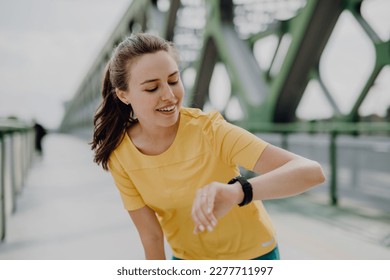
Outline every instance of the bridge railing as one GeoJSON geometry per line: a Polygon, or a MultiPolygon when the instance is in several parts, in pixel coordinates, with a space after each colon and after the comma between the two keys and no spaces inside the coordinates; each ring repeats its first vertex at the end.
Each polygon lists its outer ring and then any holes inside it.
{"type": "Polygon", "coordinates": [[[15,120],[10,120],[0,120],[0,238],[1,242],[5,239],[6,233],[7,217],[16,210],[16,199],[18,195],[22,191],[22,187],[26,178],[29,167],[31,166],[34,153],[34,131],[31,125],[15,120]]]}
{"type": "MultiPolygon", "coordinates": [[[[378,122],[374,123],[366,122],[355,123],[345,122],[326,122],[314,121],[312,122],[278,123],[261,123],[257,122],[252,125],[248,121],[247,126],[250,131],[259,135],[264,138],[264,134],[268,141],[273,142],[283,148],[291,150],[293,145],[297,146],[293,138],[296,135],[306,135],[308,139],[312,136],[309,149],[315,149],[317,154],[322,153],[324,149],[326,153],[321,155],[318,160],[323,160],[328,170],[329,175],[327,184],[329,188],[329,200],[331,205],[337,205],[339,200],[341,165],[345,165],[345,161],[341,156],[345,154],[345,148],[354,146],[354,153],[359,154],[363,152],[361,148],[361,139],[371,139],[372,145],[376,145],[374,140],[382,135],[387,148],[389,143],[388,138],[390,134],[390,122],[378,122]],[[320,139],[327,141],[318,145],[312,145],[319,139],[313,139],[317,136],[324,136],[320,139]],[[352,137],[348,144],[343,142],[345,137],[352,137]],[[277,135],[281,137],[270,137],[270,135],[277,135]]],[[[386,165],[381,167],[385,169],[389,160],[385,162],[376,164],[372,163],[373,168],[379,169],[378,165],[386,165]]],[[[351,171],[356,173],[357,168],[348,167],[351,171]]],[[[311,151],[307,156],[313,157],[315,152],[311,151]]],[[[347,162],[355,167],[354,162],[347,162]]],[[[298,153],[304,155],[304,150],[298,153]]],[[[358,175],[354,174],[355,178],[358,175]]],[[[354,178],[355,181],[359,179],[354,178]]],[[[349,160],[354,161],[354,159],[349,160]]]]}

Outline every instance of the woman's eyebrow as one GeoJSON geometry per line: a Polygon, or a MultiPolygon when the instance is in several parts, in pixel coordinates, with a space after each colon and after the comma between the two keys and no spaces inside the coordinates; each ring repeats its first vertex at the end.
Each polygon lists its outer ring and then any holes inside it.
{"type": "Polygon", "coordinates": [[[174,72],[167,77],[169,77],[173,76],[179,73],[179,71],[178,70],[174,72]]]}
{"type": "Polygon", "coordinates": [[[141,85],[152,82],[158,81],[160,79],[149,79],[151,80],[147,80],[141,83],[140,85],[141,85]]]}
{"type": "MultiPolygon", "coordinates": [[[[141,85],[152,82],[158,81],[160,79],[148,79],[150,80],[146,80],[139,85],[141,85]]],[[[176,71],[172,73],[167,77],[169,78],[179,73],[180,72],[176,70],[176,71]]]]}

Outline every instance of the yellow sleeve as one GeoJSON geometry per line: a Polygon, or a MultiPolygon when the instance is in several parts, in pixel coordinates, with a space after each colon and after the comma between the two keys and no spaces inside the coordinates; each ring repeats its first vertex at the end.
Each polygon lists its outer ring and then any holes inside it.
{"type": "Polygon", "coordinates": [[[214,149],[223,161],[230,165],[238,165],[252,171],[257,161],[268,144],[268,143],[251,133],[242,128],[227,122],[218,111],[210,114],[209,122],[207,122],[204,128],[204,132],[209,138],[210,143],[214,149]]]}
{"type": "Polygon", "coordinates": [[[128,210],[135,210],[143,207],[145,204],[140,194],[129,177],[127,173],[122,166],[117,158],[114,153],[112,153],[109,160],[108,164],[110,172],[120,193],[124,206],[128,210]]]}

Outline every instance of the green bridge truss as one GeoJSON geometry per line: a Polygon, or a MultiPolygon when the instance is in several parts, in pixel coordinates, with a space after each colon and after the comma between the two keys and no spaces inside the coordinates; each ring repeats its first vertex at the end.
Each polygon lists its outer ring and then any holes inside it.
{"type": "MultiPolygon", "coordinates": [[[[134,0],[107,41],[85,77],[73,99],[67,104],[60,130],[66,132],[78,129],[92,128],[93,115],[101,99],[100,88],[103,71],[114,47],[126,36],[134,32],[144,31],[156,33],[176,43],[182,56],[181,67],[184,84],[187,92],[186,105],[205,109],[214,107],[223,113],[227,119],[255,133],[277,133],[284,136],[294,133],[321,133],[329,136],[330,186],[332,203],[337,204],[336,187],[337,166],[336,139],[339,134],[359,135],[364,134],[374,134],[389,135],[390,129],[389,116],[390,110],[383,116],[362,114],[362,108],[384,78],[389,79],[390,49],[389,34],[379,34],[371,15],[363,12],[372,6],[377,9],[386,1],[350,0],[209,0],[162,0],[156,1],[134,0]],[[366,74],[362,78],[356,74],[356,84],[361,85],[356,90],[342,87],[343,91],[335,90],[328,73],[343,73],[336,64],[329,63],[326,71],[323,66],[332,59],[328,50],[338,37],[340,26],[345,18],[356,23],[354,27],[368,43],[369,54],[361,53],[362,58],[370,55],[372,63],[363,67],[366,74]],[[319,102],[310,106],[327,108],[327,113],[317,117],[301,117],[300,112],[305,96],[312,94],[313,88],[319,102]],[[354,95],[344,107],[340,101],[344,94],[349,95],[352,90],[354,95]],[[212,91],[217,79],[217,73],[223,78],[212,91]]],[[[346,54],[354,51],[352,47],[346,54]]],[[[355,69],[350,70],[353,77],[355,69]]]]}

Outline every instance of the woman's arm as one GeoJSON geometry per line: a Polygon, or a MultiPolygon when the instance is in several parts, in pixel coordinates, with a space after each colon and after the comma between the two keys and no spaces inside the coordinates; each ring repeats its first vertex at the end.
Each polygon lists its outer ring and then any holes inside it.
{"type": "Polygon", "coordinates": [[[164,245],[164,238],[162,230],[154,211],[148,207],[146,206],[141,208],[133,211],[129,211],[130,216],[134,223],[137,229],[141,239],[143,246],[145,254],[145,258],[148,260],[157,260],[166,259],[164,245]]]}
{"type": "MultiPolygon", "coordinates": [[[[272,145],[268,145],[258,160],[254,168],[254,171],[263,175],[252,178],[248,180],[252,185],[253,189],[253,198],[256,200],[266,200],[287,197],[302,193],[310,188],[322,183],[326,180],[321,167],[317,162],[302,157],[272,145]]],[[[237,184],[239,190],[242,186],[237,184]]],[[[243,197],[239,197],[241,203],[243,197]]]]}
{"type": "MultiPolygon", "coordinates": [[[[325,178],[320,165],[316,162],[302,157],[272,145],[268,145],[259,158],[254,168],[254,172],[263,174],[247,180],[251,183],[253,190],[253,200],[264,200],[282,198],[299,194],[316,185],[323,183],[325,178]]],[[[230,211],[233,206],[239,203],[243,200],[244,195],[240,182],[230,185],[214,182],[197,191],[193,205],[192,212],[192,217],[195,223],[195,233],[206,230],[212,230],[215,226],[218,218],[222,217],[230,211]]]]}

